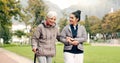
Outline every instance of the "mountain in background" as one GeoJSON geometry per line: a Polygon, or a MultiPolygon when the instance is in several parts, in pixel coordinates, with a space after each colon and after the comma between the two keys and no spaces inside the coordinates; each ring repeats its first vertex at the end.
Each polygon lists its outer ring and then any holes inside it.
{"type": "MultiPolygon", "coordinates": [[[[81,19],[84,20],[85,19],[85,15],[92,16],[96,16],[100,18],[101,20],[103,16],[111,11],[111,9],[114,11],[118,10],[119,8],[120,10],[120,0],[99,0],[100,4],[99,4],[92,6],[93,5],[89,6],[85,6],[81,4],[79,4],[73,5],[68,8],[66,8],[62,10],[55,4],[52,3],[48,1],[44,1],[50,9],[50,10],[54,10],[57,11],[60,18],[63,16],[62,12],[66,14],[67,16],[72,12],[79,9],[80,10],[82,11],[81,15],[81,19]]],[[[78,1],[81,3],[82,3],[82,0],[78,1]]]]}
{"type": "MultiPolygon", "coordinates": [[[[48,8],[48,11],[53,10],[51,11],[56,11],[58,14],[58,16],[56,17],[60,18],[64,17],[63,16],[62,10],[58,7],[60,6],[56,6],[58,5],[52,3],[49,1],[43,0],[46,6],[47,4],[48,8]]],[[[60,19],[58,19],[58,20],[59,20],[60,19]]]]}
{"type": "MultiPolygon", "coordinates": [[[[82,11],[81,15],[81,19],[84,20],[85,19],[85,15],[92,16],[96,16],[102,19],[103,16],[111,11],[111,9],[114,11],[118,10],[119,8],[120,10],[120,0],[101,0],[97,0],[98,1],[101,3],[99,4],[98,4],[91,6],[93,5],[89,6],[87,6],[80,4],[83,3],[83,0],[79,0],[78,3],[78,4],[70,6],[70,7],[63,9],[63,10],[58,7],[60,6],[58,6],[55,4],[54,4],[51,2],[47,0],[43,0],[46,5],[47,5],[49,9],[47,10],[53,10],[57,12],[58,14],[58,18],[60,18],[64,17],[63,14],[63,13],[67,15],[67,16],[72,12],[78,9],[82,11]]],[[[21,0],[21,4],[23,7],[27,7],[28,6],[27,1],[29,0],[23,0],[22,2],[21,0]]],[[[88,3],[87,1],[86,4],[88,3]]],[[[95,2],[96,0],[94,0],[95,2]]],[[[58,20],[59,22],[59,19],[58,20]]]]}
{"type": "Polygon", "coordinates": [[[82,11],[81,13],[83,15],[81,16],[83,20],[85,19],[85,15],[92,16],[96,16],[102,19],[103,16],[108,13],[112,10],[115,11],[120,9],[120,0],[104,0],[102,3],[102,0],[101,0],[101,4],[94,6],[84,6],[80,4],[73,5],[68,8],[64,9],[63,11],[67,12],[65,13],[68,14],[73,11],[78,10],[78,9],[82,11]]]}

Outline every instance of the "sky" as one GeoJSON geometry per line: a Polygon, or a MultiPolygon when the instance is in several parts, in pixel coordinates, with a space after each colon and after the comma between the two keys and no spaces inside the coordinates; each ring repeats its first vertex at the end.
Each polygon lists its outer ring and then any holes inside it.
{"type": "MultiPolygon", "coordinates": [[[[85,15],[86,15],[86,14],[90,16],[93,15],[97,16],[101,18],[105,15],[103,14],[105,14],[111,11],[111,8],[113,12],[114,11],[120,9],[120,2],[119,4],[120,0],[42,0],[49,3],[50,2],[52,2],[49,4],[47,5],[51,7],[49,8],[52,8],[52,10],[55,9],[55,12],[57,10],[60,15],[62,13],[59,13],[60,11],[59,8],[60,8],[62,10],[69,8],[71,8],[67,10],[81,9],[79,10],[83,11],[82,14],[85,15]],[[51,6],[51,3],[53,4],[54,5],[54,4],[58,6],[55,6],[51,6]],[[60,7],[58,8],[55,7],[60,7]]],[[[28,0],[23,0],[25,1],[21,0],[22,7],[24,7],[24,8],[28,6],[28,5],[27,1],[30,1],[28,0]]]]}
{"type": "Polygon", "coordinates": [[[46,0],[49,1],[57,5],[62,9],[64,9],[70,7],[71,5],[75,5],[79,4],[85,6],[95,5],[100,4],[100,0],[59,0],[61,1],[55,0],[46,0]]]}
{"type": "Polygon", "coordinates": [[[58,0],[60,1],[56,0],[46,0],[49,1],[57,5],[62,9],[64,9],[70,7],[72,5],[73,5],[77,4],[78,0],[58,0]]]}
{"type": "Polygon", "coordinates": [[[20,0],[20,4],[21,4],[23,8],[27,7],[28,5],[27,1],[29,0],[23,0],[25,1],[20,0]]]}

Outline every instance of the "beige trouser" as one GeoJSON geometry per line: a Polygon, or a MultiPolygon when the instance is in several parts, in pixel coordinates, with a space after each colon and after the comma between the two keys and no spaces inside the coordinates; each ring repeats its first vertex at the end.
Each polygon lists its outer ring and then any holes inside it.
{"type": "Polygon", "coordinates": [[[64,62],[67,63],[83,63],[83,53],[79,54],[75,54],[67,52],[64,52],[64,62]]]}

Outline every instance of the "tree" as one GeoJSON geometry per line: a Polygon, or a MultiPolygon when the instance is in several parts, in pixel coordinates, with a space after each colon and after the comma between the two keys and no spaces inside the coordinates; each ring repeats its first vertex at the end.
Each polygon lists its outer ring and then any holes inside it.
{"type": "Polygon", "coordinates": [[[116,11],[112,13],[106,14],[103,18],[103,22],[102,20],[103,24],[102,25],[104,26],[102,27],[105,33],[109,34],[110,36],[111,34],[111,38],[115,38],[117,36],[117,32],[120,32],[120,10],[116,11]]]}
{"type": "Polygon", "coordinates": [[[84,25],[85,27],[85,21],[81,20],[79,23],[80,25],[84,25]]]}
{"type": "Polygon", "coordinates": [[[63,18],[60,19],[59,23],[60,31],[62,31],[62,30],[68,23],[67,19],[63,17],[63,18]]]}
{"type": "Polygon", "coordinates": [[[59,26],[60,33],[64,27],[68,24],[67,15],[63,10],[62,14],[63,12],[63,16],[64,17],[60,18],[59,24],[58,22],[59,26]]]}
{"type": "Polygon", "coordinates": [[[11,18],[12,16],[13,18],[13,15],[16,20],[18,15],[21,16],[22,16],[22,13],[20,11],[21,9],[20,8],[19,1],[11,0],[0,0],[0,38],[3,38],[5,44],[6,43],[10,43],[8,42],[11,38],[11,29],[10,31],[12,23],[11,18]]]}
{"type": "MultiPolygon", "coordinates": [[[[46,7],[43,1],[44,0],[28,0],[28,7],[24,8],[22,8],[23,14],[24,12],[24,15],[21,20],[21,22],[24,22],[26,27],[26,31],[27,29],[29,31],[25,32],[27,33],[26,34],[29,39],[31,39],[31,37],[36,28],[36,26],[42,22],[42,20],[44,20],[46,15],[47,5],[46,7]],[[28,29],[29,25],[30,27],[30,29],[29,30],[28,29]],[[27,32],[30,31],[30,32],[31,33],[27,32]]],[[[31,42],[31,41],[32,40],[28,41],[31,42]]]]}
{"type": "Polygon", "coordinates": [[[35,19],[32,21],[32,25],[33,27],[41,23],[43,19],[45,19],[47,9],[47,5],[46,7],[43,1],[43,0],[30,0],[28,1],[29,5],[25,10],[29,13],[31,14],[29,16],[33,17],[35,19]]]}
{"type": "Polygon", "coordinates": [[[101,33],[101,21],[98,17],[94,16],[89,16],[89,18],[86,14],[85,19],[85,26],[88,33],[88,35],[89,33],[91,38],[93,37],[91,36],[96,36],[97,33],[101,33]]]}
{"type": "Polygon", "coordinates": [[[101,21],[98,17],[94,16],[90,16],[89,18],[88,16],[89,24],[90,27],[89,28],[92,35],[96,35],[97,33],[101,33],[101,21]]]}
{"type": "Polygon", "coordinates": [[[14,36],[15,34],[20,40],[21,45],[22,44],[21,40],[23,39],[20,38],[23,38],[21,37],[26,35],[26,33],[22,32],[24,31],[18,30],[14,32],[14,36]]]}
{"type": "Polygon", "coordinates": [[[15,35],[19,38],[23,38],[21,37],[27,34],[23,32],[24,31],[18,30],[14,32],[14,36],[15,35]]]}
{"type": "Polygon", "coordinates": [[[90,27],[91,33],[93,35],[99,33],[101,33],[101,22],[99,22],[90,27]]]}
{"type": "Polygon", "coordinates": [[[47,5],[46,7],[43,1],[44,0],[29,0],[28,2],[29,6],[26,8],[22,8],[24,12],[25,16],[21,19],[23,19],[22,22],[24,22],[26,26],[26,30],[27,28],[27,26],[30,25],[31,27],[31,31],[30,29],[31,33],[32,34],[27,33],[30,35],[32,35],[33,31],[33,27],[34,28],[39,24],[43,21],[41,20],[44,20],[46,15],[47,7],[47,5]]]}
{"type": "Polygon", "coordinates": [[[85,24],[86,30],[89,34],[90,32],[90,25],[89,20],[87,14],[85,17],[85,24]]]}

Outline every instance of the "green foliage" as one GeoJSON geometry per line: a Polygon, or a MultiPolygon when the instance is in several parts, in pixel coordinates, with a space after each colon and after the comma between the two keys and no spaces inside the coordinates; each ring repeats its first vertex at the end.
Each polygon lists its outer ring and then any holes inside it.
{"type": "Polygon", "coordinates": [[[85,25],[86,31],[90,33],[90,25],[87,14],[85,17],[85,25]]]}
{"type": "Polygon", "coordinates": [[[34,20],[32,22],[32,26],[33,26],[37,25],[41,23],[43,19],[45,19],[47,9],[47,5],[46,7],[44,3],[42,0],[29,0],[28,3],[29,4],[28,8],[25,9],[26,11],[30,13],[33,18],[34,16],[34,20]]]}
{"type": "Polygon", "coordinates": [[[62,30],[68,23],[66,18],[61,18],[59,22],[60,31],[62,31],[62,30]]]}
{"type": "Polygon", "coordinates": [[[112,13],[110,13],[105,15],[103,19],[103,27],[106,32],[111,32],[109,33],[116,32],[120,31],[120,10],[117,11],[112,13]]]}
{"type": "Polygon", "coordinates": [[[17,2],[14,0],[0,0],[0,38],[3,38],[4,39],[4,43],[10,43],[8,42],[11,38],[11,29],[10,31],[12,23],[11,18],[11,17],[15,16],[16,18],[19,14],[19,16],[23,16],[22,15],[20,11],[20,8],[19,1],[17,2]]]}
{"type": "Polygon", "coordinates": [[[107,14],[103,17],[102,24],[102,31],[104,34],[105,35],[106,34],[110,36],[111,34],[111,38],[117,38],[118,36],[118,32],[120,32],[120,10],[107,14]]]}
{"type": "Polygon", "coordinates": [[[94,34],[101,33],[101,21],[98,17],[94,16],[90,16],[89,19],[90,26],[91,34],[94,35],[94,34]]]}
{"type": "Polygon", "coordinates": [[[86,45],[88,46],[92,45],[90,43],[86,42],[82,43],[86,46],[86,45]]]}
{"type": "Polygon", "coordinates": [[[44,0],[28,0],[28,4],[29,6],[25,8],[22,8],[23,12],[24,12],[24,16],[23,16],[21,21],[25,23],[26,29],[28,28],[26,27],[30,25],[31,27],[30,33],[26,32],[28,33],[26,33],[28,37],[32,36],[33,32],[35,31],[35,27],[42,22],[45,18],[46,14],[47,6],[46,7],[43,1],[44,0]]]}
{"type": "Polygon", "coordinates": [[[84,25],[85,27],[85,21],[80,21],[79,23],[80,25],[84,25]]]}
{"type": "Polygon", "coordinates": [[[14,35],[18,35],[16,36],[20,38],[23,36],[27,34],[23,32],[24,31],[18,30],[14,32],[14,35]]]}
{"type": "Polygon", "coordinates": [[[4,39],[4,43],[7,44],[11,43],[9,42],[12,36],[12,32],[8,29],[10,28],[8,28],[7,27],[2,30],[5,31],[1,34],[3,35],[2,38],[4,39]],[[7,37],[6,38],[6,36],[7,36],[7,37]]]}

